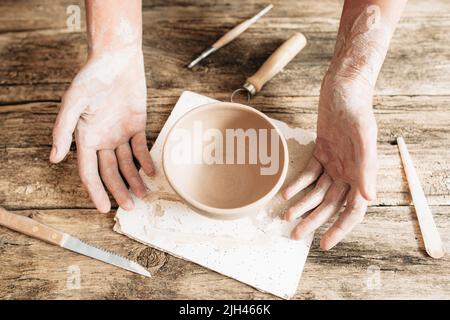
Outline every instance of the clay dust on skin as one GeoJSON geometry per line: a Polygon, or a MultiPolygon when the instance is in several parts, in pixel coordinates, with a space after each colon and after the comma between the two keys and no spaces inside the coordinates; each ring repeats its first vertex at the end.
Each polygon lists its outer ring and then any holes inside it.
{"type": "MultiPolygon", "coordinates": [[[[360,88],[349,88],[345,86],[355,86],[355,81],[347,81],[356,78],[362,78],[372,87],[374,86],[379,72],[383,63],[388,46],[391,33],[381,15],[380,7],[376,5],[369,5],[360,13],[351,26],[344,26],[345,30],[339,33],[336,43],[335,54],[324,81],[331,80],[335,87],[335,91],[333,95],[334,104],[338,107],[345,106],[356,106],[360,103],[358,102],[360,88]],[[334,79],[328,79],[331,75],[334,79]],[[352,94],[347,94],[347,92],[352,92],[352,94]]],[[[352,12],[348,15],[353,16],[357,13],[352,12]]]]}
{"type": "MultiPolygon", "coordinates": [[[[143,69],[143,59],[142,52],[139,48],[138,34],[126,18],[120,17],[119,22],[112,31],[121,44],[119,48],[115,48],[111,45],[106,47],[102,53],[91,57],[78,75],[74,79],[71,88],[77,97],[72,97],[77,103],[71,106],[73,114],[80,114],[80,120],[77,127],[77,132],[81,130],[86,133],[79,135],[82,145],[91,148],[99,148],[104,136],[108,136],[112,143],[100,148],[107,149],[115,149],[118,144],[125,143],[128,137],[134,136],[135,132],[127,127],[146,127],[139,119],[129,119],[126,126],[120,125],[124,119],[128,119],[131,107],[133,114],[146,114],[146,88],[145,83],[134,90],[128,88],[126,97],[118,96],[121,90],[117,90],[117,82],[127,82],[127,79],[122,79],[124,74],[134,69],[143,69]],[[89,124],[95,122],[95,127],[89,124]],[[118,101],[123,101],[119,105],[118,101]],[[113,125],[114,130],[110,130],[113,125]]],[[[111,30],[107,24],[102,25],[100,30],[96,30],[94,23],[90,26],[91,38],[96,38],[97,42],[106,42],[106,34],[111,30]]],[[[90,46],[93,40],[90,39],[90,46]]]]}
{"type": "MultiPolygon", "coordinates": [[[[132,58],[136,58],[137,54],[140,52],[138,42],[138,35],[126,18],[120,16],[118,25],[115,28],[114,32],[122,44],[119,49],[113,49],[112,47],[104,51],[99,58],[94,58],[93,61],[88,63],[89,67],[84,69],[75,77],[74,82],[77,85],[91,85],[93,81],[100,81],[102,84],[109,85],[114,82],[116,78],[127,66],[131,61],[132,58]]],[[[109,26],[105,24],[101,26],[100,35],[95,35],[95,23],[91,27],[92,37],[98,37],[103,38],[105,34],[109,31],[109,26]]],[[[96,41],[100,43],[105,41],[96,41]]]]}
{"type": "Polygon", "coordinates": [[[75,77],[74,82],[75,85],[91,85],[94,81],[98,81],[102,84],[107,85],[111,85],[119,74],[123,71],[130,62],[131,58],[137,56],[138,50],[136,46],[132,46],[119,50],[115,50],[110,52],[106,52],[99,57],[88,63],[87,67],[75,77]]]}
{"type": "MultiPolygon", "coordinates": [[[[334,55],[323,81],[321,89],[325,91],[319,100],[319,112],[317,125],[318,137],[316,141],[317,145],[314,155],[319,161],[321,165],[325,165],[328,173],[335,179],[343,180],[352,186],[363,183],[355,177],[355,172],[359,172],[363,163],[363,159],[376,159],[376,141],[377,129],[372,107],[372,99],[375,83],[385,57],[392,32],[389,22],[382,16],[380,7],[376,5],[367,5],[345,12],[342,18],[343,24],[340,29],[336,43],[334,55]],[[329,135],[330,126],[346,131],[341,131],[342,136],[338,139],[329,135]],[[348,150],[345,154],[341,150],[348,150]]],[[[377,164],[373,165],[369,171],[365,170],[364,179],[375,179],[375,174],[371,170],[375,170],[377,164]]],[[[365,187],[369,185],[374,186],[368,182],[365,187]]]]}
{"type": "Polygon", "coordinates": [[[128,20],[123,17],[120,17],[119,22],[119,24],[116,30],[116,34],[121,38],[123,42],[129,44],[135,42],[137,39],[137,34],[130,24],[128,20]]]}
{"type": "MultiPolygon", "coordinates": [[[[91,127],[90,123],[96,122],[95,128],[89,128],[93,130],[86,130],[89,134],[83,139],[83,143],[89,146],[97,146],[105,135],[109,135],[112,140],[120,140],[121,137],[128,135],[126,131],[118,124],[128,117],[129,111],[128,107],[136,108],[145,113],[146,106],[145,95],[138,92],[134,92],[129,90],[125,101],[122,97],[118,96],[121,91],[115,90],[118,79],[138,59],[142,58],[135,46],[110,53],[106,53],[99,57],[88,63],[83,70],[74,80],[73,87],[80,95],[85,104],[77,107],[84,108],[79,125],[79,129],[91,127]],[[111,132],[111,123],[115,123],[115,129],[111,132]],[[117,101],[122,101],[127,105],[118,104],[117,101]]],[[[131,124],[131,128],[138,124],[131,124]]],[[[146,88],[142,88],[143,92],[145,93],[146,88]]]]}

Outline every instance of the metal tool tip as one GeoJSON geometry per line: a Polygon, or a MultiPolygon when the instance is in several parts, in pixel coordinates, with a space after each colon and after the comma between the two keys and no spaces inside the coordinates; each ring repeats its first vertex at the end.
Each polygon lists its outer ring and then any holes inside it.
{"type": "Polygon", "coordinates": [[[151,276],[150,272],[143,267],[139,264],[133,261],[131,261],[130,264],[133,269],[138,273],[142,275],[147,277],[151,277],[151,276]]]}
{"type": "Polygon", "coordinates": [[[273,4],[269,4],[256,15],[258,18],[264,15],[268,12],[273,8],[273,4]]]}
{"type": "Polygon", "coordinates": [[[190,63],[189,64],[187,67],[187,68],[191,69],[201,61],[205,56],[205,54],[203,53],[195,59],[190,63]]]}
{"type": "Polygon", "coordinates": [[[218,49],[214,47],[211,47],[205,50],[195,59],[186,67],[190,69],[193,67],[199,62],[208,56],[212,53],[218,49]]]}
{"type": "Polygon", "coordinates": [[[197,63],[197,62],[198,61],[194,60],[188,64],[187,68],[190,69],[194,67],[197,63]]]}

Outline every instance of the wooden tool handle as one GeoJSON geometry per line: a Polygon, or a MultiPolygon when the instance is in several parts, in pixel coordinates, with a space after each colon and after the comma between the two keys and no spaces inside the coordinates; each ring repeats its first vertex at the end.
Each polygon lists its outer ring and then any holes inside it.
{"type": "Polygon", "coordinates": [[[5,208],[0,207],[0,225],[4,226],[8,228],[27,235],[53,244],[59,245],[63,244],[64,237],[64,233],[29,218],[9,212],[5,208]]]}
{"type": "Polygon", "coordinates": [[[251,26],[251,25],[255,22],[249,19],[244,21],[236,26],[225,34],[220,38],[213,44],[212,45],[213,48],[218,49],[224,46],[232,41],[236,38],[251,26]]]}
{"type": "Polygon", "coordinates": [[[224,46],[236,38],[242,33],[246,30],[254,23],[274,7],[271,3],[263,9],[254,16],[253,17],[242,22],[229,31],[225,34],[212,45],[212,47],[216,50],[224,46]]]}
{"type": "Polygon", "coordinates": [[[406,145],[403,138],[399,137],[397,141],[404,169],[413,201],[420,228],[427,253],[434,258],[441,258],[445,253],[442,242],[426,198],[415,169],[406,145]]]}
{"type": "Polygon", "coordinates": [[[305,46],[307,42],[305,36],[301,33],[296,33],[282,44],[265,62],[254,75],[250,77],[245,81],[249,84],[253,86],[255,90],[252,94],[259,92],[266,82],[268,81],[285,67],[305,46]]]}

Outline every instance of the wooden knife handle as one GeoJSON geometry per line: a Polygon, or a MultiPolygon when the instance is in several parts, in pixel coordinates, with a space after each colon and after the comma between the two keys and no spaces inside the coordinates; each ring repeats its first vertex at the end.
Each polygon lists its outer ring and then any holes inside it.
{"type": "Polygon", "coordinates": [[[292,36],[279,47],[277,49],[265,62],[254,75],[248,78],[246,82],[254,87],[255,91],[253,94],[260,91],[264,84],[268,81],[284,68],[305,46],[307,42],[305,36],[301,33],[296,33],[292,36]]]}
{"type": "Polygon", "coordinates": [[[63,244],[64,237],[64,233],[48,226],[38,222],[30,218],[9,212],[5,208],[0,207],[0,225],[1,225],[13,230],[27,235],[59,246],[63,244]]]}

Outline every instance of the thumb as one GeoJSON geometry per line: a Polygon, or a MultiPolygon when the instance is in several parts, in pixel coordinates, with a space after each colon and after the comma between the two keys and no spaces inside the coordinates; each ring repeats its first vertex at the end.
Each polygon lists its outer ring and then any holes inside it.
{"type": "Polygon", "coordinates": [[[361,170],[359,181],[359,189],[362,196],[368,201],[372,201],[376,199],[376,177],[378,168],[376,158],[375,161],[369,161],[362,165],[361,170]]]}
{"type": "Polygon", "coordinates": [[[376,184],[378,167],[377,154],[377,144],[376,140],[372,141],[367,141],[365,146],[361,147],[361,161],[359,169],[359,173],[358,186],[361,194],[367,201],[371,201],[375,200],[376,196],[376,184]]]}
{"type": "Polygon", "coordinates": [[[53,145],[50,154],[50,162],[57,163],[64,159],[70,149],[72,140],[72,136],[80,116],[83,111],[86,104],[84,99],[79,99],[75,93],[69,89],[63,97],[61,107],[55,122],[53,130],[53,145]]]}

